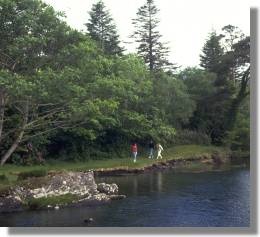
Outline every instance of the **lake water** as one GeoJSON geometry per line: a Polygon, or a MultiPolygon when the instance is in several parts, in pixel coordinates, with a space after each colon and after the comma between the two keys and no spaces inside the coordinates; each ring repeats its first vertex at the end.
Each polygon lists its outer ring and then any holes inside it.
{"type": "Polygon", "coordinates": [[[98,178],[99,183],[103,181],[110,183],[114,182],[119,185],[120,194],[126,194],[128,198],[121,200],[111,202],[113,203],[92,207],[68,208],[57,210],[32,211],[6,214],[0,214],[0,226],[67,226],[130,227],[148,227],[152,226],[161,227],[249,227],[250,223],[250,176],[249,169],[245,168],[235,168],[237,169],[219,170],[199,173],[168,171],[150,173],[146,174],[98,178]],[[91,217],[95,220],[88,226],[83,220],[91,217]]]}

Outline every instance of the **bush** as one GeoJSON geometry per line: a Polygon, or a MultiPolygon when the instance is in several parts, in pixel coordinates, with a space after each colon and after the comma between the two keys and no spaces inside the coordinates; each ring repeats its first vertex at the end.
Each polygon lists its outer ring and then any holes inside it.
{"type": "Polygon", "coordinates": [[[18,165],[22,165],[23,164],[23,160],[21,156],[22,155],[20,155],[16,153],[15,152],[12,156],[12,159],[11,160],[13,164],[18,165]]]}
{"type": "Polygon", "coordinates": [[[44,164],[44,160],[39,160],[39,157],[37,157],[37,154],[33,153],[34,154],[25,153],[21,154],[21,149],[17,152],[12,155],[12,160],[11,158],[12,163],[19,166],[23,165],[30,166],[40,164],[44,164]]]}
{"type": "Polygon", "coordinates": [[[206,134],[201,132],[190,130],[178,130],[176,133],[173,144],[174,143],[176,145],[185,145],[192,144],[205,145],[209,145],[211,144],[211,140],[209,136],[206,134]]]}
{"type": "Polygon", "coordinates": [[[47,175],[47,171],[42,169],[43,170],[35,170],[23,172],[19,173],[18,178],[18,180],[22,180],[32,177],[42,177],[47,175]]]}
{"type": "Polygon", "coordinates": [[[68,161],[78,162],[79,161],[98,160],[102,160],[115,158],[123,158],[128,155],[128,151],[130,150],[130,145],[129,143],[129,147],[123,148],[122,147],[118,148],[114,144],[114,147],[111,144],[110,150],[104,148],[104,146],[102,150],[100,147],[91,147],[85,148],[87,149],[83,151],[79,151],[67,152],[64,150],[57,155],[51,157],[55,160],[68,161]],[[115,147],[117,148],[116,150],[115,147]]]}
{"type": "Polygon", "coordinates": [[[229,146],[231,150],[236,151],[245,151],[249,152],[250,150],[250,128],[242,127],[238,128],[237,128],[230,132],[228,132],[226,138],[224,139],[224,143],[228,146],[229,146]]]}

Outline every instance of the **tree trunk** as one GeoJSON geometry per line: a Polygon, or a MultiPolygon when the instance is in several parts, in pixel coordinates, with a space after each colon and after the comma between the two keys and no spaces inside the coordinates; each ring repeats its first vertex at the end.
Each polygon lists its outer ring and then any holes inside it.
{"type": "Polygon", "coordinates": [[[234,127],[239,109],[240,106],[243,101],[247,96],[249,93],[247,92],[247,88],[248,82],[250,78],[250,68],[248,68],[244,73],[244,74],[241,81],[240,88],[240,89],[237,95],[233,100],[231,104],[230,108],[228,112],[228,119],[226,125],[226,129],[227,131],[231,131],[234,127]]]}
{"type": "Polygon", "coordinates": [[[16,149],[19,144],[20,143],[24,133],[24,130],[22,130],[19,135],[11,146],[1,159],[1,166],[3,166],[5,162],[6,162],[16,149]]]}
{"type": "Polygon", "coordinates": [[[151,10],[151,6],[149,3],[149,36],[148,40],[149,46],[149,69],[151,73],[154,69],[154,66],[153,51],[152,34],[152,21],[151,10]]]}
{"type": "Polygon", "coordinates": [[[3,127],[4,119],[5,103],[5,95],[3,91],[4,90],[0,90],[0,142],[1,144],[2,135],[3,127]]]}
{"type": "Polygon", "coordinates": [[[19,134],[11,146],[3,156],[2,156],[0,165],[3,166],[5,163],[10,157],[16,149],[21,141],[23,137],[28,120],[29,108],[29,102],[27,99],[25,106],[23,116],[23,123],[21,128],[19,134]]]}

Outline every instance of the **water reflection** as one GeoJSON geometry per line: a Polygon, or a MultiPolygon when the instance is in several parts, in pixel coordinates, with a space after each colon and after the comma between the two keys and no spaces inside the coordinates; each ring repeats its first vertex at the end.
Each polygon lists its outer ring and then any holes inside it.
{"type": "Polygon", "coordinates": [[[139,178],[135,177],[133,179],[133,195],[137,195],[138,193],[138,179],[139,178]]]}
{"type": "Polygon", "coordinates": [[[218,172],[192,173],[157,172],[147,174],[123,176],[119,177],[107,177],[97,178],[97,182],[117,183],[119,186],[120,193],[128,195],[126,199],[115,201],[109,204],[102,206],[74,208],[67,208],[56,211],[46,211],[0,214],[0,225],[5,226],[85,226],[84,219],[91,217],[96,221],[91,224],[93,226],[177,226],[181,227],[194,226],[198,227],[211,226],[234,226],[245,227],[250,225],[249,200],[250,200],[249,169],[238,169],[218,172]]]}
{"type": "Polygon", "coordinates": [[[162,174],[163,173],[159,172],[157,174],[157,190],[158,192],[162,192],[162,185],[163,181],[162,178],[162,174]]]}
{"type": "Polygon", "coordinates": [[[149,192],[152,193],[154,191],[153,188],[154,183],[153,178],[155,176],[151,175],[149,177],[149,192]]]}

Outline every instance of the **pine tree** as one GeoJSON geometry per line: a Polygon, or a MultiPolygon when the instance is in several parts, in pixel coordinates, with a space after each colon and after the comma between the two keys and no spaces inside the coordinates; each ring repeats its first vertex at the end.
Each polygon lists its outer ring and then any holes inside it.
{"type": "Polygon", "coordinates": [[[92,39],[94,39],[99,45],[105,53],[113,55],[119,54],[119,55],[123,53],[123,48],[119,46],[120,42],[119,40],[119,36],[117,33],[116,25],[115,25],[111,16],[109,12],[106,8],[102,0],[99,0],[95,5],[94,3],[90,12],[89,11],[90,17],[89,22],[85,24],[92,39]]]}
{"type": "Polygon", "coordinates": [[[168,54],[170,49],[163,44],[160,40],[162,36],[159,32],[157,28],[160,21],[157,17],[159,10],[155,5],[153,0],[148,0],[145,4],[139,8],[137,14],[137,18],[133,19],[133,23],[135,30],[132,36],[139,45],[137,49],[139,55],[143,58],[145,62],[149,67],[150,71],[166,68],[172,65],[167,59],[168,54]]]}
{"type": "Polygon", "coordinates": [[[200,56],[200,62],[201,60],[200,66],[207,70],[208,72],[212,72],[218,74],[220,70],[219,71],[220,67],[219,66],[221,62],[224,52],[220,42],[222,36],[219,35],[218,36],[214,30],[212,33],[211,31],[209,38],[206,42],[202,50],[202,54],[200,56]]]}

